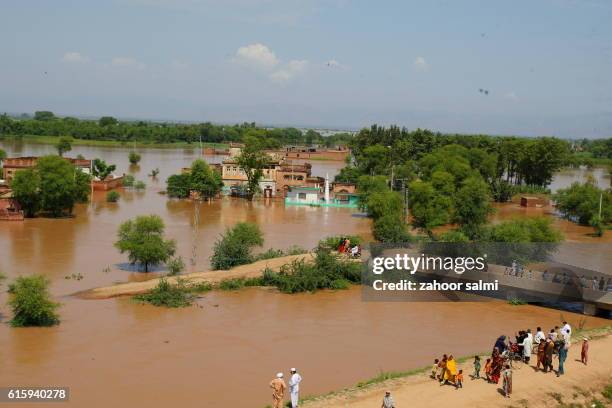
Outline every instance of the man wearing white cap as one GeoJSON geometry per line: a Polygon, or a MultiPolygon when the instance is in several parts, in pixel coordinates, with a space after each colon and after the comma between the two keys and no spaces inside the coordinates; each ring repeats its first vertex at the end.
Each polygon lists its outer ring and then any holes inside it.
{"type": "Polygon", "coordinates": [[[291,368],[291,377],[289,381],[290,393],[292,408],[297,408],[299,399],[299,383],[301,382],[302,378],[297,372],[296,368],[291,368]]]}
{"type": "Polygon", "coordinates": [[[286,385],[283,379],[283,373],[278,372],[275,379],[270,382],[270,386],[273,390],[273,408],[282,408],[283,403],[284,393],[286,389],[286,385]]]}

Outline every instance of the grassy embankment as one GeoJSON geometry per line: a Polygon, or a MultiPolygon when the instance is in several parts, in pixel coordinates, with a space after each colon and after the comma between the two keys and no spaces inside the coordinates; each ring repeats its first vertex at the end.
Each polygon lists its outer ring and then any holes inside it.
{"type": "MultiPolygon", "coordinates": [[[[164,148],[185,148],[194,149],[198,148],[199,143],[175,142],[167,143],[163,143],[136,141],[99,140],[78,139],[71,139],[71,144],[74,146],[111,147],[128,147],[164,148]]],[[[7,141],[21,141],[34,144],[49,144],[53,145],[57,144],[61,136],[39,136],[35,135],[15,136],[6,135],[0,136],[0,140],[7,141]]],[[[218,143],[202,143],[202,147],[211,147],[223,149],[228,148],[228,144],[218,143]]]]}
{"type": "MultiPolygon", "coordinates": [[[[351,394],[357,392],[366,390],[372,387],[378,386],[384,383],[417,375],[425,374],[431,370],[431,366],[418,368],[404,371],[382,371],[377,375],[369,379],[361,381],[354,386],[316,396],[307,396],[301,399],[301,403],[307,405],[308,403],[324,401],[329,398],[337,396],[351,394]]],[[[586,335],[591,341],[605,337],[612,334],[612,325],[591,329],[575,330],[571,337],[576,341],[586,335]]],[[[609,383],[600,393],[609,405],[612,401],[612,383],[609,383]]],[[[457,363],[460,364],[473,359],[475,354],[456,358],[457,363]]],[[[558,408],[580,408],[581,406],[564,405],[560,402],[558,408]]],[[[583,395],[587,393],[595,400],[598,400],[591,391],[582,390],[583,395]]],[[[595,408],[604,407],[607,405],[599,405],[595,402],[595,408]]],[[[478,355],[488,355],[488,352],[483,352],[478,355]]]]}

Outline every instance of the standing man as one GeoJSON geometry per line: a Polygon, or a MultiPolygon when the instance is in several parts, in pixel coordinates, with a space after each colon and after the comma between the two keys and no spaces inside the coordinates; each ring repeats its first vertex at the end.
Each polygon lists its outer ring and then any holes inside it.
{"type": "Polygon", "coordinates": [[[381,408],[396,408],[395,403],[390,391],[386,391],[382,403],[381,408]]]}
{"type": "Polygon", "coordinates": [[[567,321],[564,321],[563,323],[564,325],[561,330],[561,333],[564,334],[571,335],[571,327],[567,321]]]}
{"type": "Polygon", "coordinates": [[[292,408],[297,408],[299,400],[299,385],[303,378],[297,372],[296,368],[291,368],[291,376],[289,381],[290,393],[292,408]]]}
{"type": "Polygon", "coordinates": [[[273,408],[282,408],[285,390],[286,390],[286,385],[283,379],[283,373],[278,373],[275,378],[270,382],[270,386],[273,390],[273,408]]]}

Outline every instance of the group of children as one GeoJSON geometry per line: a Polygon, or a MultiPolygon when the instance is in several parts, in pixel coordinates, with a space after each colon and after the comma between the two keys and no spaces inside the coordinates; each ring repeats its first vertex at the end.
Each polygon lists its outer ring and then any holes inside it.
{"type": "MultiPolygon", "coordinates": [[[[462,368],[457,371],[455,361],[452,355],[448,356],[446,354],[440,359],[435,359],[431,372],[431,378],[439,381],[440,385],[450,384],[454,385],[456,389],[463,388],[464,377],[462,368]]],[[[512,391],[512,371],[509,364],[505,364],[504,368],[501,373],[503,384],[502,388],[505,396],[509,397],[512,391]]],[[[487,358],[484,368],[484,373],[486,381],[491,383],[495,382],[491,376],[493,368],[491,358],[487,358]]],[[[474,379],[480,379],[481,365],[481,361],[480,356],[475,356],[473,363],[474,371],[470,378],[474,379]]]]}

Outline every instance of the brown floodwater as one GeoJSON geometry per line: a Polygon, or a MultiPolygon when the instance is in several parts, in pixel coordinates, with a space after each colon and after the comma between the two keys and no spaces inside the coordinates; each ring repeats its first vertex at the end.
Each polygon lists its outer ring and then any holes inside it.
{"type": "MultiPolygon", "coordinates": [[[[104,193],[96,193],[91,204],[77,206],[74,218],[58,219],[41,218],[0,223],[0,270],[10,277],[35,273],[47,275],[61,304],[62,324],[51,328],[12,329],[6,324],[10,316],[4,290],[0,294],[0,386],[70,386],[71,402],[57,406],[84,407],[217,407],[261,407],[269,402],[268,383],[275,373],[297,365],[304,378],[302,394],[317,394],[355,384],[382,371],[403,370],[428,364],[443,352],[464,355],[489,350],[498,334],[513,334],[519,328],[552,327],[564,317],[574,325],[601,326],[609,321],[533,306],[514,307],[498,301],[468,303],[420,302],[363,302],[359,288],[335,292],[325,291],[314,294],[283,295],[269,289],[254,288],[233,293],[214,292],[204,295],[192,308],[166,309],[132,303],[129,299],[83,300],[69,295],[77,291],[114,282],[147,279],[154,275],[130,270],[125,257],[112,247],[119,223],[140,214],[159,214],[165,221],[168,235],[178,241],[178,251],[188,262],[196,245],[196,263],[191,270],[206,270],[213,242],[226,227],[243,220],[260,224],[265,236],[265,247],[286,248],[295,244],[311,249],[321,237],[341,233],[359,234],[369,239],[370,222],[352,210],[293,206],[285,208],[282,202],[249,202],[228,198],[199,206],[199,227],[194,235],[194,203],[168,199],[160,193],[168,176],[189,165],[198,155],[195,150],[169,149],[138,149],[143,157],[139,170],[129,167],[126,148],[74,147],[71,156],[99,157],[118,166],[118,172],[132,172],[149,185],[145,193],[124,192],[118,205],[104,203],[104,193]],[[161,169],[157,182],[145,175],[154,167],[161,169]],[[82,274],[83,280],[64,279],[72,274],[82,274]]],[[[38,155],[53,152],[52,146],[0,144],[10,155],[38,155]]],[[[314,175],[334,175],[343,163],[312,162],[314,175]]],[[[495,217],[519,216],[524,209],[509,204],[499,210],[495,217]]],[[[578,241],[591,239],[584,230],[575,232],[578,241]]]]}

